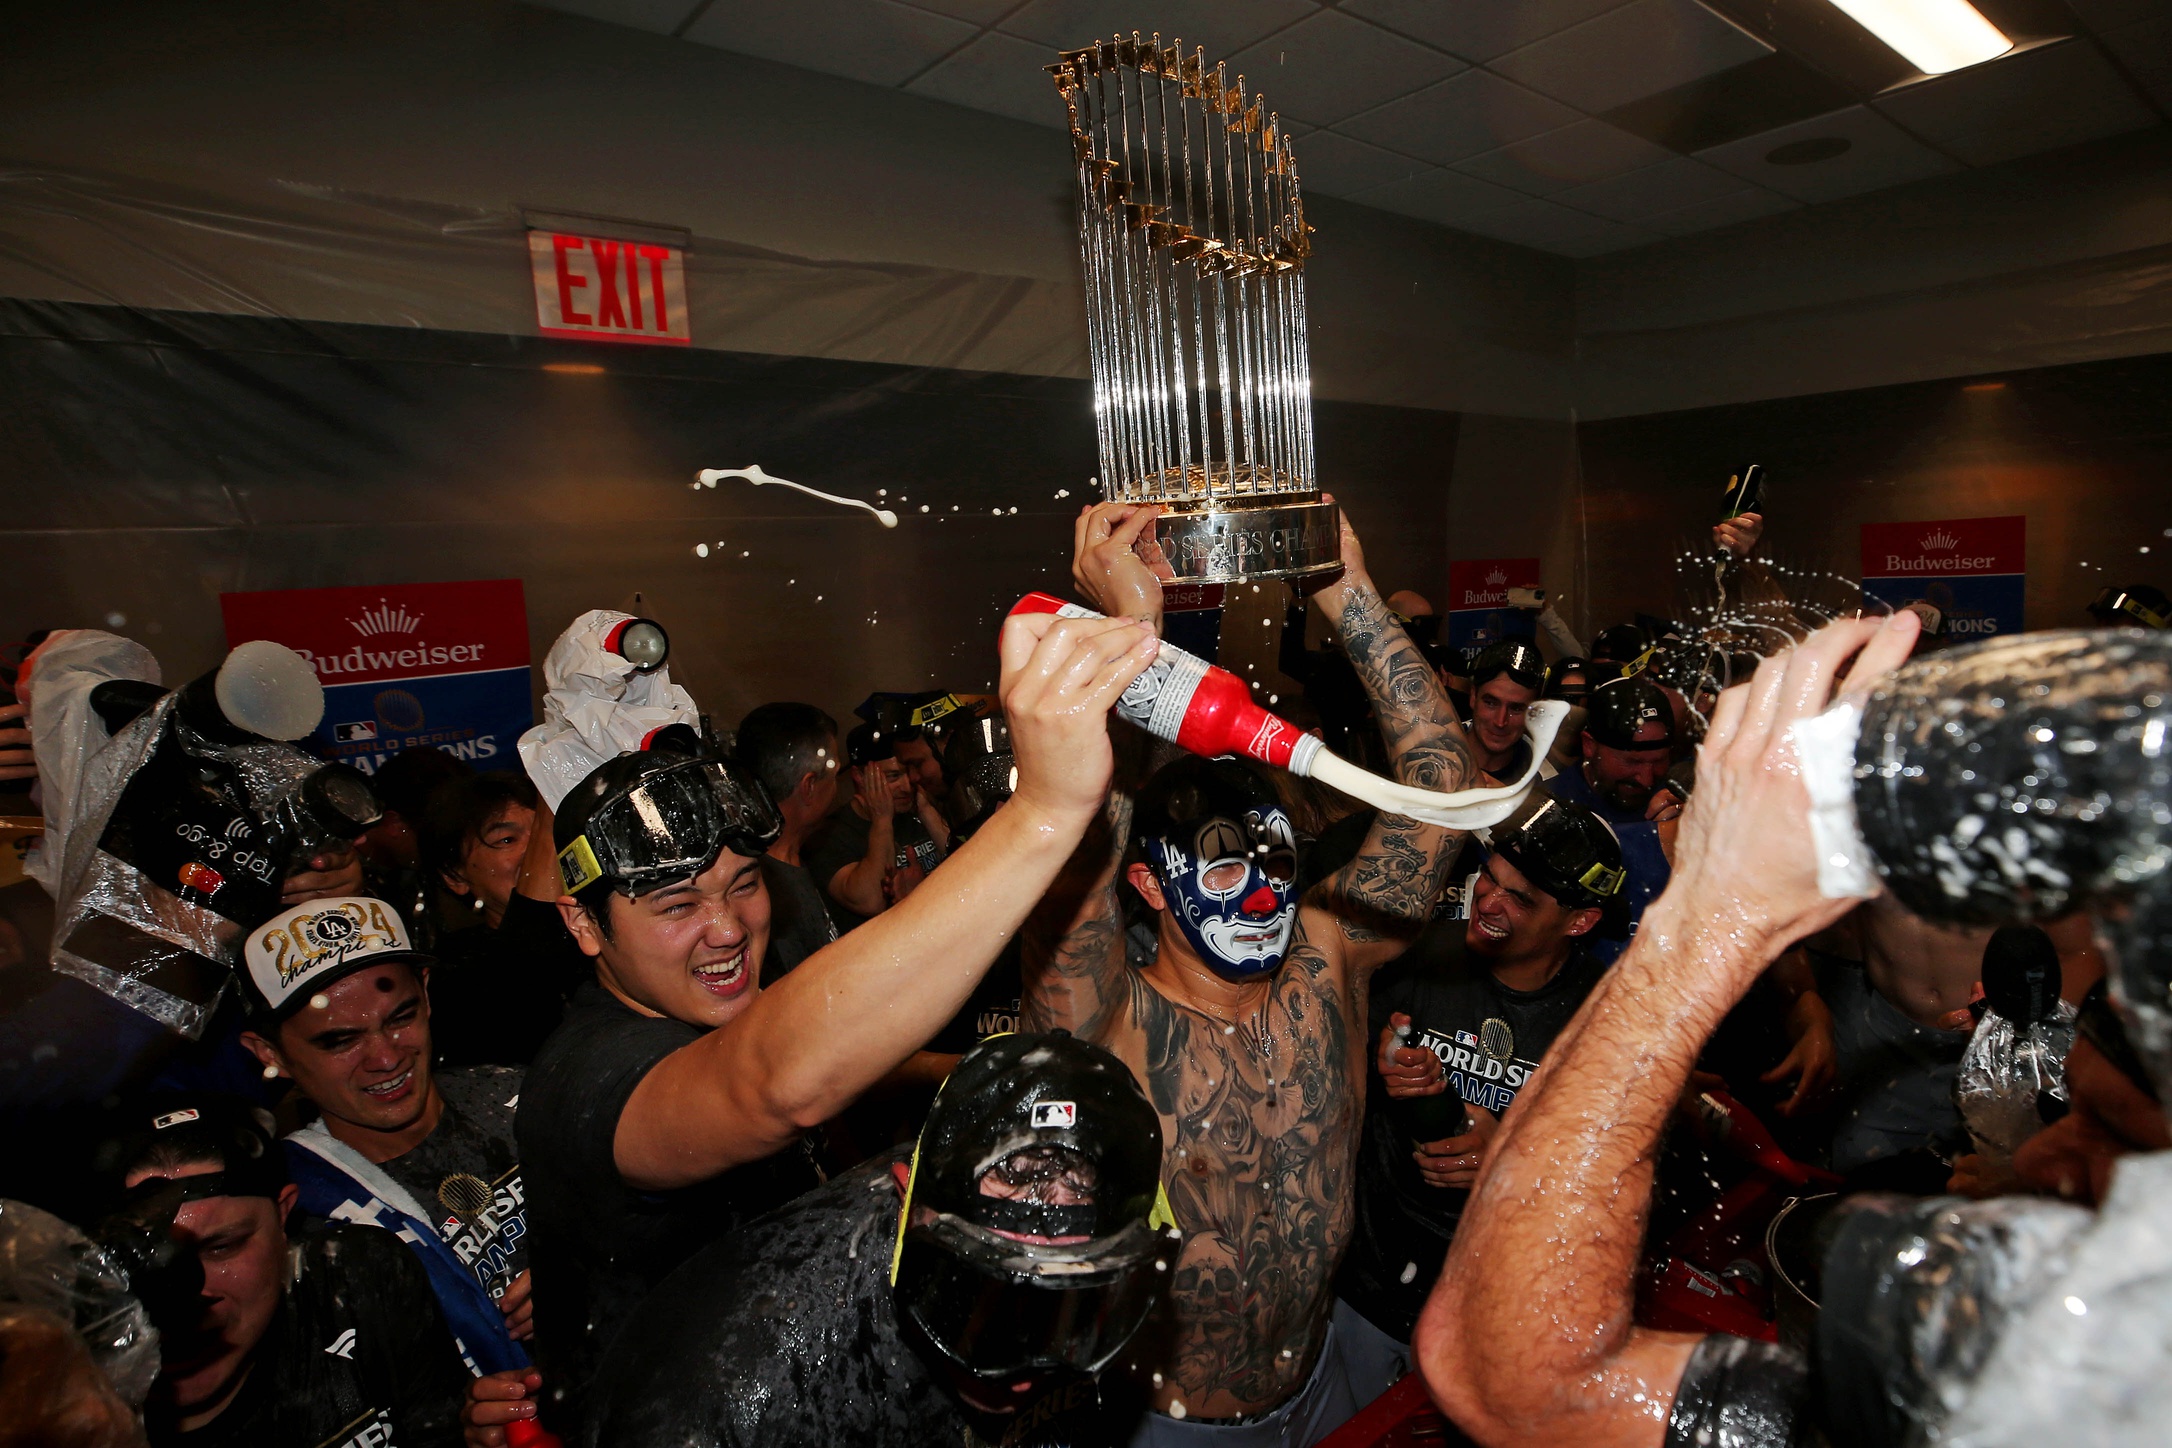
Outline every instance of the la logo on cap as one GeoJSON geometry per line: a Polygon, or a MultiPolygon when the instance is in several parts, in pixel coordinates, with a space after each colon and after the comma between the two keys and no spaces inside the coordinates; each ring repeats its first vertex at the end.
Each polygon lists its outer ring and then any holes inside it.
{"type": "Polygon", "coordinates": [[[274,1011],[310,983],[335,972],[343,974],[377,956],[404,956],[414,952],[403,922],[386,903],[366,896],[311,901],[281,913],[251,935],[243,953],[251,982],[274,1011]]]}

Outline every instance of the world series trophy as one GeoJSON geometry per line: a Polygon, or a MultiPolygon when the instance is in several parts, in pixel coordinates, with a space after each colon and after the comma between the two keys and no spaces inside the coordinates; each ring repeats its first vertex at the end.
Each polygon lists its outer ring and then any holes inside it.
{"type": "Polygon", "coordinates": [[[1103,498],[1164,507],[1150,547],[1142,537],[1140,550],[1177,580],[1224,583],[1327,573],[1339,567],[1339,514],[1316,486],[1303,270],[1310,244],[1294,157],[1273,113],[1202,54],[1133,34],[1064,53],[1050,71],[1067,106],[1080,188],[1081,240],[1103,498]]]}

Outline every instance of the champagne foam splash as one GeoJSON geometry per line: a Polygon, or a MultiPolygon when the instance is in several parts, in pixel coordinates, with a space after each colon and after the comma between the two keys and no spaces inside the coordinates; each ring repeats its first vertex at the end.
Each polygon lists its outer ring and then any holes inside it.
{"type": "Polygon", "coordinates": [[[832,494],[768,474],[758,464],[747,467],[727,469],[704,469],[699,471],[694,486],[714,488],[719,481],[728,478],[743,478],[755,486],[779,485],[821,500],[866,511],[886,528],[895,528],[898,522],[897,515],[887,508],[879,508],[864,501],[832,494]]]}

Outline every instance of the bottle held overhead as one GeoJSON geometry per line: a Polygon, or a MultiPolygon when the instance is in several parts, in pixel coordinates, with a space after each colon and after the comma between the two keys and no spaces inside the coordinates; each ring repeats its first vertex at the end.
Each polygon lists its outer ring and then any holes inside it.
{"type": "MultiPolygon", "coordinates": [[[[1542,700],[1530,706],[1526,728],[1532,742],[1531,763],[1521,778],[1507,785],[1450,792],[1425,790],[1381,778],[1327,751],[1320,740],[1253,702],[1242,679],[1164,641],[1157,659],[1132,682],[1116,706],[1118,713],[1151,734],[1205,757],[1239,753],[1326,784],[1362,802],[1433,825],[1465,830],[1490,826],[1507,818],[1525,798],[1568,710],[1559,700],[1542,700]]],[[[1023,597],[1011,613],[1049,613],[1066,618],[1100,618],[1104,615],[1041,592],[1023,597]]]]}

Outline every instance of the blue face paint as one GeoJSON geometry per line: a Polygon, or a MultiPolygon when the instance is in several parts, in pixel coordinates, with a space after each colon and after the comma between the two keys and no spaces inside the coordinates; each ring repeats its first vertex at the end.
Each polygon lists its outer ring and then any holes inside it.
{"type": "Polygon", "coordinates": [[[1277,807],[1248,813],[1241,822],[1217,816],[1197,824],[1188,840],[1163,838],[1149,841],[1146,853],[1176,925],[1210,968],[1226,979],[1243,982],[1275,971],[1286,955],[1295,920],[1295,836],[1287,813],[1277,807]]]}

